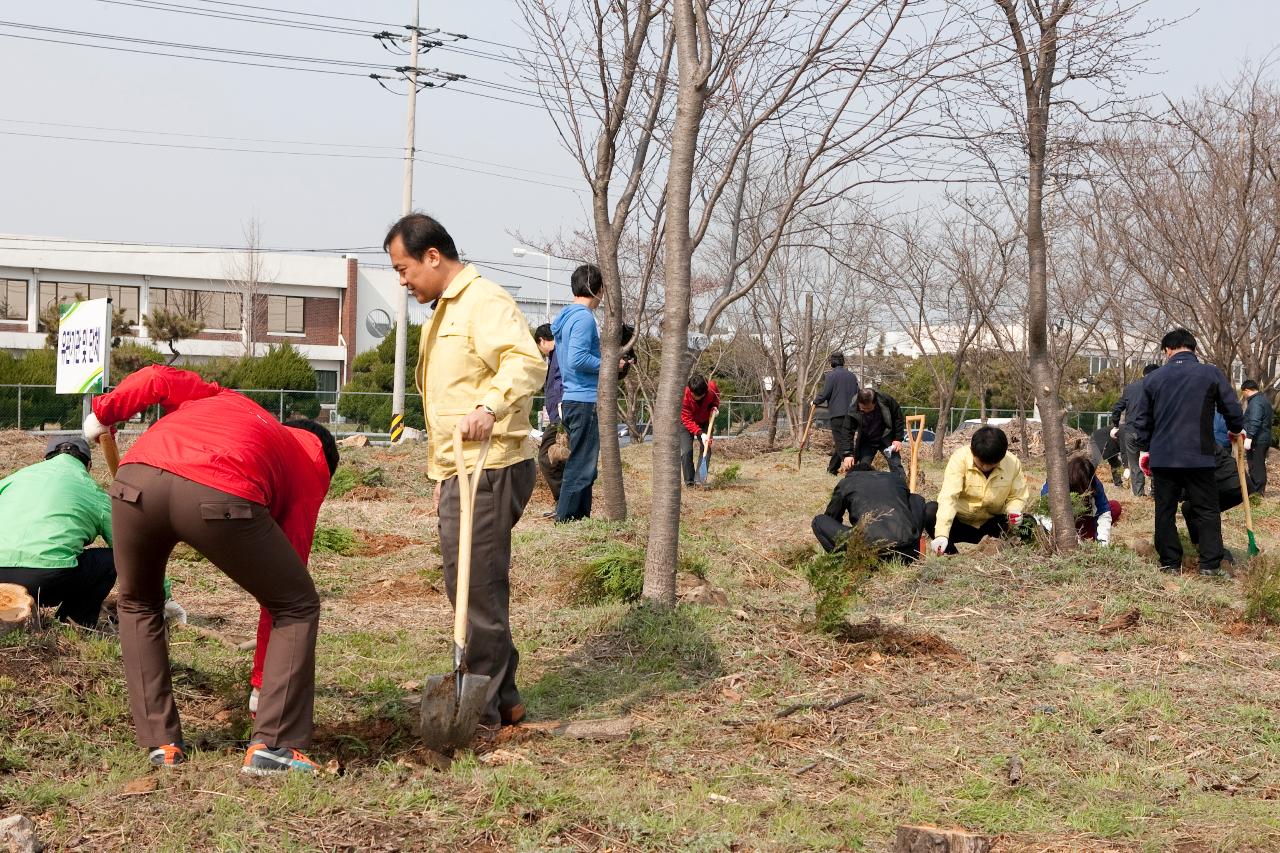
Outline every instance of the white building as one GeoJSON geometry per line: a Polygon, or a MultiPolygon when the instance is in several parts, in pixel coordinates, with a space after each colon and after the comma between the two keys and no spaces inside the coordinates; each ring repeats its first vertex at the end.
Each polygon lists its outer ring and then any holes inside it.
{"type": "MultiPolygon", "coordinates": [[[[356,257],[257,253],[258,275],[249,277],[245,272],[251,258],[244,252],[208,248],[108,243],[0,235],[0,350],[15,351],[44,348],[45,335],[39,319],[42,312],[59,301],[110,297],[132,326],[132,341],[155,346],[139,318],[160,307],[180,307],[203,317],[205,329],[195,337],[176,344],[186,363],[247,352],[243,304],[247,289],[236,282],[256,277],[254,304],[259,308],[254,350],[260,353],[273,344],[292,343],[316,369],[321,391],[336,391],[347,379],[356,354],[375,347],[394,325],[396,299],[401,291],[396,273],[388,268],[361,266],[356,257]]],[[[545,321],[546,300],[507,286],[532,326],[545,321]]],[[[430,316],[430,308],[409,301],[410,322],[421,322],[430,316]]],[[[553,299],[553,313],[568,303],[553,299]]],[[[504,283],[500,273],[489,277],[504,283]]]]}

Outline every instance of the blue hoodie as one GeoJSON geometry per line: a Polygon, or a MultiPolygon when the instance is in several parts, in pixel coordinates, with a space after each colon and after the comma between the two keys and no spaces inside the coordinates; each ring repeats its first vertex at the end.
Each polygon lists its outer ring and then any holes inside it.
{"type": "Polygon", "coordinates": [[[574,303],[562,309],[551,325],[564,389],[563,400],[567,402],[595,403],[597,399],[598,376],[600,367],[600,341],[598,328],[592,312],[583,304],[574,303]]]}

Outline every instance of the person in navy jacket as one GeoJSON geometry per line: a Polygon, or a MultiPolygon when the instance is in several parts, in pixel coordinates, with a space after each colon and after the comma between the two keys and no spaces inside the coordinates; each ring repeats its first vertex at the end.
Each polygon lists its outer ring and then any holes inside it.
{"type": "Polygon", "coordinates": [[[1223,414],[1231,443],[1240,440],[1243,424],[1242,408],[1225,375],[1216,366],[1200,362],[1195,354],[1196,340],[1187,329],[1174,329],[1160,341],[1167,363],[1143,380],[1143,391],[1132,418],[1143,472],[1153,477],[1156,485],[1154,543],[1163,571],[1180,572],[1183,552],[1176,524],[1177,505],[1184,499],[1199,528],[1199,567],[1201,574],[1218,576],[1224,555],[1215,473],[1217,447],[1213,432],[1214,412],[1223,414]]]}

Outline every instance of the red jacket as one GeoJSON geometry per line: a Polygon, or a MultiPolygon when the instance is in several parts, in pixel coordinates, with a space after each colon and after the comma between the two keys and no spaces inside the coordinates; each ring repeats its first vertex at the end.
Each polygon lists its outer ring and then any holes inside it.
{"type": "Polygon", "coordinates": [[[319,509],[327,493],[330,476],[319,438],[305,431],[288,428],[247,397],[204,380],[193,372],[162,366],[149,366],[127,376],[113,391],[93,398],[92,409],[104,426],[124,421],[158,403],[165,415],[142,434],[122,460],[122,464],[144,464],[170,472],[197,483],[266,506],[304,563],[308,561],[319,509]]]}
{"type": "Polygon", "coordinates": [[[708,381],[708,390],[701,401],[696,401],[687,386],[684,391],[681,413],[681,420],[686,430],[696,437],[701,433],[706,432],[709,425],[711,411],[718,408],[720,400],[717,385],[712,381],[708,381]]]}

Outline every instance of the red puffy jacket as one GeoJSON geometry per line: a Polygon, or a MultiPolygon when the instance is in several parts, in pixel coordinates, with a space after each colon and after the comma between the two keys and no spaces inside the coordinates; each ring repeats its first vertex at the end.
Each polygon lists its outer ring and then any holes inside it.
{"type": "Polygon", "coordinates": [[[166,415],[145,431],[123,458],[121,464],[143,464],[165,470],[192,481],[266,506],[305,564],[308,559],[320,505],[327,493],[330,477],[320,440],[312,433],[285,427],[255,402],[241,394],[206,381],[193,372],[160,365],[146,367],[127,376],[113,391],[93,398],[93,412],[104,426],[127,420],[152,405],[160,405],[166,415]]]}

